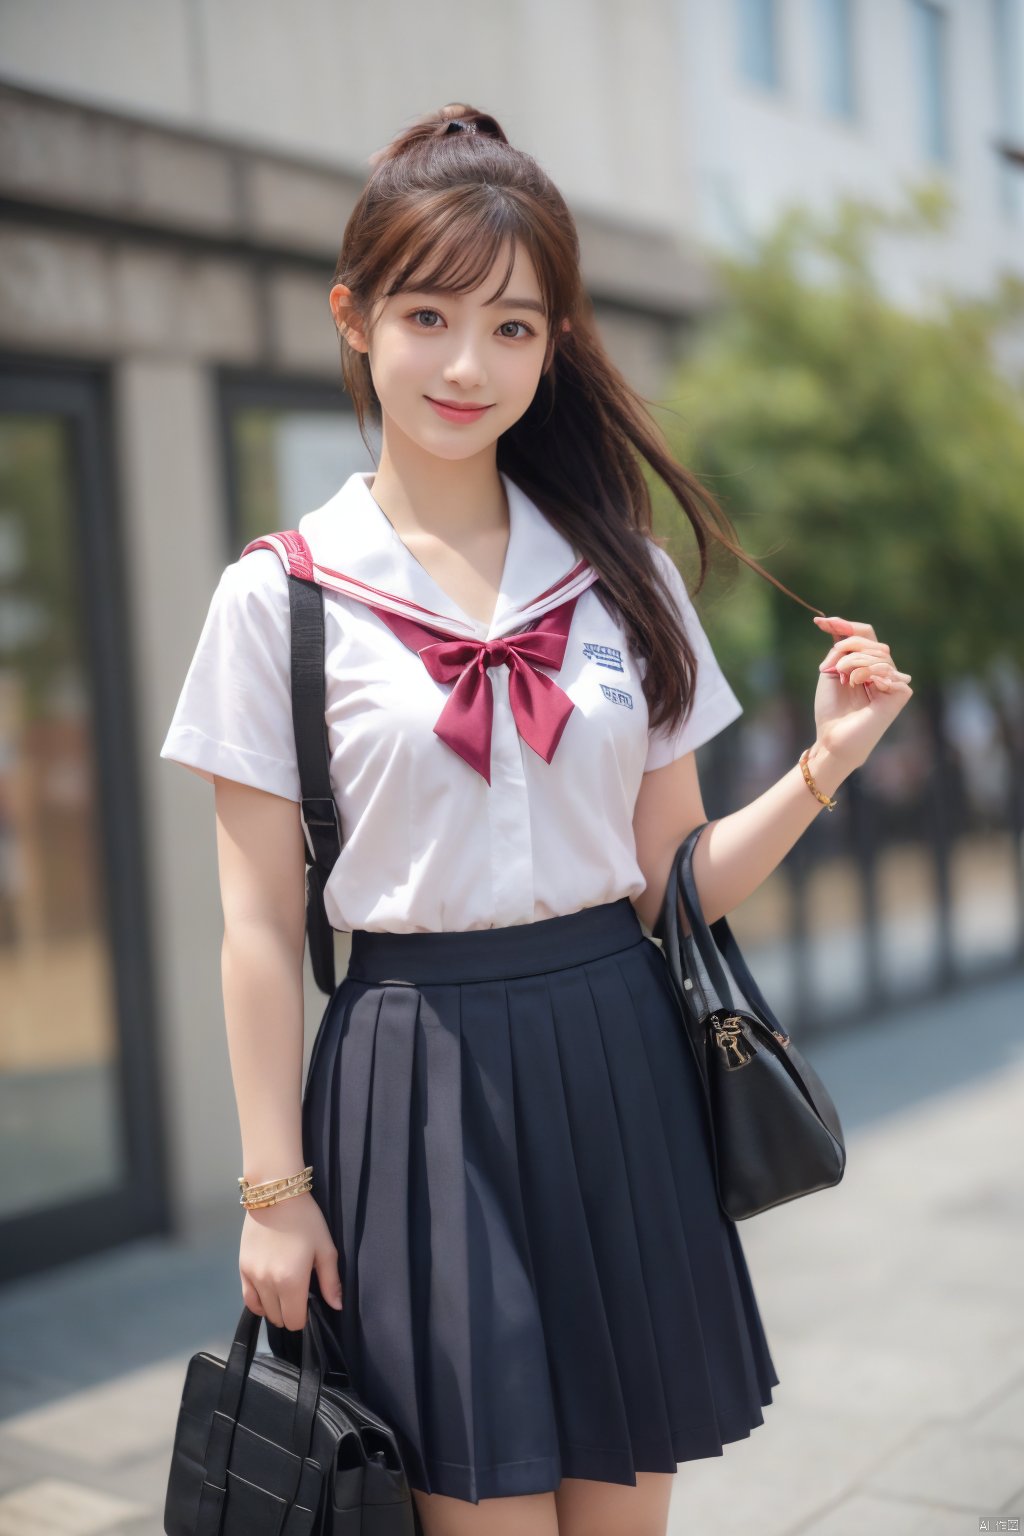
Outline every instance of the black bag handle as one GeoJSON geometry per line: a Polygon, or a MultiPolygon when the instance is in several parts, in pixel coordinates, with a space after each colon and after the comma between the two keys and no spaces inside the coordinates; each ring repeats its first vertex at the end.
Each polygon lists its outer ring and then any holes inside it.
{"type": "Polygon", "coordinates": [[[676,975],[680,980],[685,976],[678,919],[678,904],[681,900],[692,938],[706,970],[711,985],[724,1009],[734,1011],[732,993],[719,957],[723,958],[745,998],[752,1013],[784,1043],[789,1039],[748,968],[725,916],[708,925],[703,914],[693,869],[693,857],[698,839],[709,824],[705,822],[692,830],[677,850],[670,872],[662,917],[667,931],[662,935],[676,975]]]}
{"type": "MultiPolygon", "coordinates": [[[[254,1358],[261,1320],[260,1315],[243,1306],[225,1366],[206,1451],[204,1480],[196,1519],[195,1536],[219,1536],[226,1494],[228,1467],[244,1389],[254,1358]]],[[[314,1423],[325,1367],[325,1352],[319,1324],[311,1296],[307,1304],[307,1320],[303,1330],[302,1363],[292,1421],[291,1450],[297,1459],[296,1489],[311,1448],[314,1423]]]]}
{"type": "Polygon", "coordinates": [[[341,827],[329,773],[330,753],[326,717],[325,634],[323,589],[316,581],[289,574],[291,633],[291,693],[293,724],[301,791],[300,813],[306,847],[306,924],[312,969],[318,988],[329,995],[335,991],[334,932],[326,913],[323,891],[342,847],[341,827]]]}

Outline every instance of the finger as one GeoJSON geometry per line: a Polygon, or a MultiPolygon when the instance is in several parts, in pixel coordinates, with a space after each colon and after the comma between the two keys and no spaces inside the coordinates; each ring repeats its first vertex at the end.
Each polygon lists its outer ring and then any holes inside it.
{"type": "Polygon", "coordinates": [[[822,626],[838,638],[850,636],[861,636],[872,639],[876,638],[873,626],[865,621],[855,621],[836,616],[825,621],[822,626]]]}
{"type": "Polygon", "coordinates": [[[886,659],[891,659],[891,651],[887,644],[860,637],[849,637],[833,646],[828,654],[830,659],[834,660],[843,655],[858,654],[872,655],[886,659]]]}
{"type": "MultiPolygon", "coordinates": [[[[877,676],[885,676],[891,679],[901,679],[909,682],[911,674],[901,671],[892,664],[890,660],[880,661],[876,659],[864,664],[869,667],[871,672],[877,676]]],[[[857,663],[852,670],[857,670],[857,663]]]]}
{"type": "Polygon", "coordinates": [[[336,1249],[332,1249],[318,1256],[316,1271],[321,1293],[326,1301],[335,1308],[341,1309],[343,1302],[336,1249]]]}
{"type": "Polygon", "coordinates": [[[842,681],[846,681],[853,672],[859,669],[872,668],[876,670],[891,669],[891,663],[889,659],[862,653],[852,653],[829,664],[823,663],[819,668],[820,674],[828,676],[836,676],[842,681]]]}
{"type": "Polygon", "coordinates": [[[884,678],[876,680],[875,684],[881,691],[891,695],[907,694],[911,695],[912,691],[907,683],[900,679],[884,678]]]}
{"type": "Polygon", "coordinates": [[[887,643],[860,636],[847,636],[838,640],[831,647],[826,656],[825,660],[830,661],[841,655],[856,651],[875,654],[891,658],[890,648],[887,643]]]}
{"type": "Polygon", "coordinates": [[[280,1297],[275,1287],[268,1281],[260,1287],[260,1297],[263,1304],[265,1319],[274,1326],[280,1328],[285,1326],[282,1313],[280,1297]]]}
{"type": "Polygon", "coordinates": [[[891,681],[894,675],[894,669],[887,663],[874,662],[869,665],[853,667],[847,674],[849,681],[855,684],[877,683],[882,680],[891,681]]]}
{"type": "Polygon", "coordinates": [[[849,653],[837,661],[836,665],[838,670],[849,676],[858,671],[874,669],[881,671],[887,669],[891,666],[888,659],[882,659],[865,652],[849,653]]]}
{"type": "Polygon", "coordinates": [[[244,1305],[257,1316],[263,1316],[263,1308],[257,1290],[248,1280],[243,1278],[242,1283],[242,1293],[244,1305]]]}
{"type": "Polygon", "coordinates": [[[887,657],[883,659],[861,651],[846,654],[835,663],[836,670],[849,676],[858,671],[865,670],[886,670],[892,667],[887,657]]]}
{"type": "Polygon", "coordinates": [[[822,629],[828,628],[837,635],[863,635],[874,640],[875,634],[873,626],[864,621],[856,621],[843,618],[839,616],[831,616],[823,618],[815,615],[815,619],[822,629]]]}
{"type": "Polygon", "coordinates": [[[282,1314],[285,1319],[285,1327],[292,1331],[300,1331],[305,1327],[308,1307],[308,1286],[300,1291],[289,1293],[282,1300],[282,1314]]]}
{"type": "Polygon", "coordinates": [[[841,685],[867,685],[877,680],[878,676],[885,675],[884,671],[876,670],[887,667],[887,663],[872,663],[870,666],[862,663],[849,664],[843,669],[837,668],[827,668],[821,671],[821,675],[834,677],[841,685]]]}

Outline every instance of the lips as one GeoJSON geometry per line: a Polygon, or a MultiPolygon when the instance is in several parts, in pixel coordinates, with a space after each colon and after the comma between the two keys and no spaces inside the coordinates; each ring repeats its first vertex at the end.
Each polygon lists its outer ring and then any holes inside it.
{"type": "Polygon", "coordinates": [[[473,411],[483,410],[489,408],[489,404],[472,404],[460,402],[434,397],[426,397],[432,403],[447,407],[451,409],[457,409],[473,411]]]}
{"type": "Polygon", "coordinates": [[[473,406],[455,405],[429,397],[425,397],[439,415],[450,421],[461,422],[468,422],[478,420],[491,405],[473,406]]]}

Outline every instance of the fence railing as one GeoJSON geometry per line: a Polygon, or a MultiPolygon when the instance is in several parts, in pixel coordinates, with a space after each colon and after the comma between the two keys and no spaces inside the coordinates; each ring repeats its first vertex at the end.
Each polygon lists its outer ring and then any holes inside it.
{"type": "MultiPolygon", "coordinates": [[[[962,686],[956,690],[920,690],[868,759],[839,789],[835,811],[821,813],[768,880],[728,918],[753,972],[787,1026],[804,1034],[863,1022],[893,1008],[1024,967],[1024,700],[962,686]]],[[[812,738],[803,711],[779,703],[746,716],[699,751],[701,782],[708,819],[723,816],[754,799],[792,765],[812,738]]]]}

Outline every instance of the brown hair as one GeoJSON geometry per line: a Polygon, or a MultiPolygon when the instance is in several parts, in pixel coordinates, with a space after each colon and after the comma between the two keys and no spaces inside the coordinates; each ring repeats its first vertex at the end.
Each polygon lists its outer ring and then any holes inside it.
{"type": "MultiPolygon", "coordinates": [[[[696,677],[696,657],[650,551],[653,506],[638,460],[644,459],[671,490],[693,526],[700,555],[699,593],[708,570],[710,537],[791,596],[795,596],[742,550],[730,522],[710,492],[673,457],[646,404],[613,364],[599,338],[580,272],[578,234],[570,210],[549,177],[532,156],[511,146],[494,117],[454,102],[414,122],[369,159],[373,170],[347,222],[331,285],[346,284],[370,334],[370,317],[377,300],[415,286],[462,294],[478,287],[506,245],[510,256],[501,292],[509,281],[518,240],[533,261],[547,309],[549,353],[535,397],[522,417],[497,440],[497,463],[601,575],[593,590],[617,609],[634,650],[648,660],[643,686],[652,725],[674,727],[690,715],[696,677]]],[[[366,354],[342,343],[342,371],[366,443],[366,417],[380,423],[380,407],[366,354]]]]}

